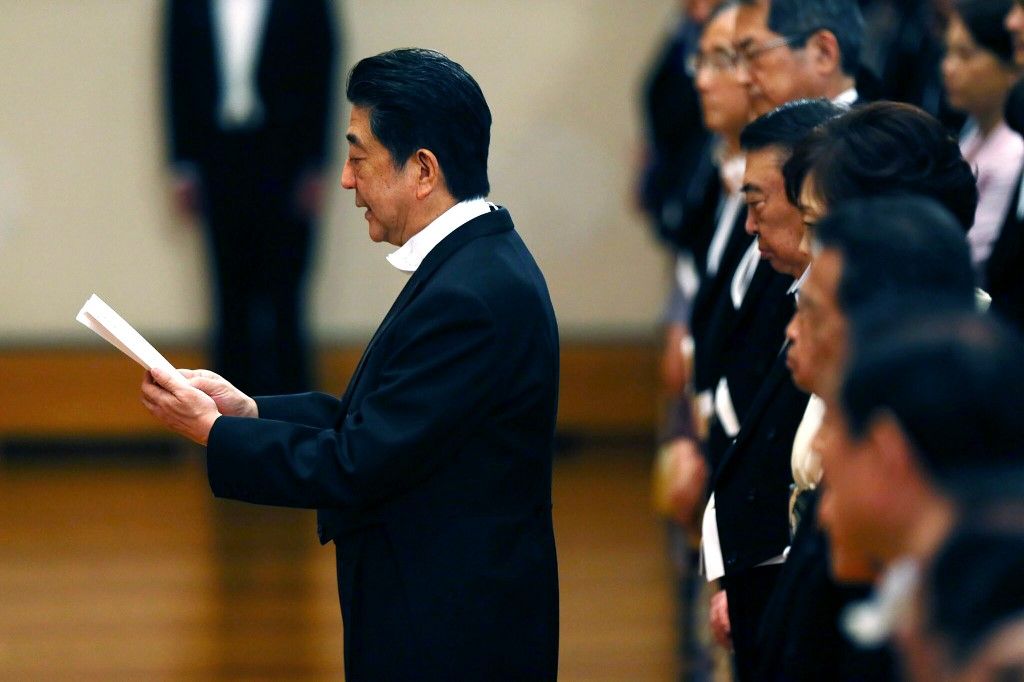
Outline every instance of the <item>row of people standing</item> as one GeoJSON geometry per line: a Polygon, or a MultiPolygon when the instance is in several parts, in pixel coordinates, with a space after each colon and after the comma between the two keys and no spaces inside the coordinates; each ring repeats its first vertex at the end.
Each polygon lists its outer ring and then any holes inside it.
{"type": "MultiPolygon", "coordinates": [[[[1020,158],[1010,167],[1011,181],[1002,185],[976,182],[970,165],[941,123],[921,110],[889,103],[859,108],[864,99],[858,89],[865,32],[857,3],[804,0],[744,1],[722,3],[708,15],[690,61],[706,127],[713,135],[699,164],[678,179],[679,190],[658,213],[661,229],[682,251],[677,268],[676,311],[682,311],[668,335],[665,364],[670,384],[688,383],[691,401],[683,399],[667,439],[674,517],[702,538],[703,571],[720,589],[712,600],[713,631],[731,646],[739,679],[839,679],[845,671],[890,671],[884,652],[865,652],[851,646],[839,631],[838,612],[869,588],[870,575],[840,586],[828,570],[828,544],[814,518],[823,466],[811,443],[841,382],[842,366],[826,363],[817,382],[798,375],[799,339],[836,335],[835,329],[816,325],[800,336],[796,302],[811,269],[814,224],[847,202],[897,194],[924,195],[943,206],[916,206],[917,199],[858,208],[857,216],[886,226],[887,212],[918,216],[894,227],[897,260],[886,263],[909,278],[883,276],[863,287],[870,301],[893,289],[945,291],[960,297],[976,276],[957,277],[956,243],[999,196],[1011,193],[1019,182],[1020,158]],[[952,248],[935,248],[952,274],[923,256],[921,269],[901,267],[897,259],[919,257],[913,237],[938,215],[953,229],[952,248]],[[821,656],[827,645],[851,655],[821,656]],[[675,218],[676,230],[665,229],[666,216],[675,218]]],[[[950,86],[950,100],[969,112],[976,133],[962,140],[966,152],[989,141],[998,123],[986,111],[1001,110],[1017,70],[987,53],[1002,48],[986,33],[994,24],[1000,31],[1010,7],[968,1],[955,4],[946,36],[950,49],[941,69],[950,86]],[[979,73],[989,75],[990,93],[978,97],[979,73]]],[[[998,216],[1000,240],[1020,229],[1014,213],[998,216]]],[[[1012,296],[996,293],[997,309],[1013,312],[1012,296]]],[[[880,236],[868,229],[858,237],[869,244],[880,236]]],[[[985,275],[984,261],[975,257],[975,272],[985,275]]],[[[844,346],[841,333],[824,346],[844,346]]],[[[812,286],[811,307],[822,298],[812,286]]]]}

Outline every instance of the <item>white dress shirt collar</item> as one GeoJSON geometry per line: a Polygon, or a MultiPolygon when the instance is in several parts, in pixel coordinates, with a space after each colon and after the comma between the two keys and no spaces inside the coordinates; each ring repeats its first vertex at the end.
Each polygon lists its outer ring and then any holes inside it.
{"type": "Polygon", "coordinates": [[[419,232],[414,235],[400,248],[386,257],[395,268],[410,274],[416,271],[430,251],[439,243],[458,228],[471,220],[497,208],[483,198],[476,198],[455,204],[419,232]]]}
{"type": "Polygon", "coordinates": [[[832,103],[849,107],[853,105],[858,100],[859,96],[858,91],[853,86],[832,99],[832,103]]]}
{"type": "Polygon", "coordinates": [[[787,291],[787,294],[797,294],[809,275],[811,267],[812,266],[808,265],[798,279],[794,281],[787,291]]]}

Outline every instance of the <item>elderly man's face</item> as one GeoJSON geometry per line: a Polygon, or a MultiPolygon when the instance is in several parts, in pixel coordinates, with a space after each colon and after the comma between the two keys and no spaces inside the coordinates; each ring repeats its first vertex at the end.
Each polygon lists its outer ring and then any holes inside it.
{"type": "Polygon", "coordinates": [[[409,224],[409,211],[415,196],[415,165],[407,162],[400,168],[396,168],[390,153],[372,132],[370,120],[370,109],[355,105],[351,110],[350,123],[346,136],[349,143],[349,153],[343,169],[341,183],[344,188],[355,190],[355,206],[367,209],[365,215],[371,240],[401,246],[408,237],[408,229],[416,227],[409,224]]]}
{"type": "Polygon", "coordinates": [[[847,325],[838,303],[838,289],[842,271],[842,255],[834,249],[825,249],[814,259],[807,279],[800,290],[796,312],[786,331],[790,344],[787,356],[787,363],[796,386],[824,397],[834,396],[845,353],[847,338],[847,325]]]}
{"type": "Polygon", "coordinates": [[[757,238],[762,258],[768,260],[776,271],[796,277],[800,276],[809,263],[809,251],[804,241],[804,229],[800,211],[788,201],[781,172],[783,153],[779,148],[770,147],[748,152],[742,191],[748,208],[746,231],[757,238]]]}
{"type": "Polygon", "coordinates": [[[740,58],[737,71],[738,79],[748,87],[754,117],[764,114],[787,102],[811,95],[804,86],[802,77],[806,68],[802,47],[791,48],[786,41],[791,36],[781,36],[767,28],[768,6],[767,2],[760,2],[755,5],[741,5],[738,11],[733,43],[740,58]]]}
{"type": "Polygon", "coordinates": [[[1010,32],[1013,40],[1015,60],[1018,66],[1024,66],[1024,0],[1015,0],[1005,20],[1005,27],[1010,32]]]}

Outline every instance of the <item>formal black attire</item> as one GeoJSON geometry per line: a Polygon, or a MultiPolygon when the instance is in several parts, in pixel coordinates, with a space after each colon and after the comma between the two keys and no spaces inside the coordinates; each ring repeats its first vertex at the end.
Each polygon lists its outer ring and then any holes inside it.
{"type": "Polygon", "coordinates": [[[515,230],[508,212],[501,208],[471,220],[440,241],[412,275],[369,344],[342,398],[310,394],[259,399],[259,419],[220,417],[209,434],[208,473],[215,495],[264,504],[318,508],[319,540],[336,544],[339,591],[344,622],[346,675],[349,680],[548,680],[556,676],[558,623],[557,575],[551,512],[551,462],[557,402],[558,346],[556,323],[543,277],[515,230]]]}
{"type": "Polygon", "coordinates": [[[688,238],[680,233],[680,198],[690,190],[691,178],[702,161],[702,150],[712,138],[703,126],[700,101],[692,76],[686,69],[686,58],[696,50],[701,28],[684,15],[657,54],[643,85],[644,121],[647,158],[640,182],[640,197],[643,208],[650,216],[652,224],[658,236],[674,245],[688,238]]]}
{"type": "MultiPolygon", "coordinates": [[[[745,423],[752,405],[775,362],[785,337],[785,329],[795,311],[792,293],[787,293],[793,284],[793,278],[774,270],[767,261],[762,260],[758,264],[740,308],[734,308],[727,288],[717,303],[708,328],[706,345],[716,349],[716,355],[709,362],[713,380],[707,383],[713,392],[722,377],[726,379],[733,408],[741,426],[745,423]],[[717,365],[710,365],[716,359],[717,365]]],[[[726,432],[720,420],[712,419],[709,428],[705,451],[713,468],[717,468],[719,462],[732,442],[732,436],[726,432]]]]}
{"type": "Polygon", "coordinates": [[[334,20],[328,0],[269,0],[254,62],[254,86],[260,106],[249,121],[225,125],[220,114],[226,88],[222,85],[213,0],[171,0],[166,4],[164,81],[169,151],[172,163],[198,180],[213,280],[214,310],[213,367],[243,390],[255,394],[304,391],[311,388],[311,362],[305,325],[307,280],[314,238],[313,218],[303,213],[296,202],[296,190],[307,174],[321,174],[329,160],[331,110],[336,48],[334,20]]]}
{"type": "Polygon", "coordinates": [[[788,509],[793,438],[805,411],[809,396],[794,385],[783,353],[779,353],[744,419],[740,433],[718,463],[711,484],[715,499],[715,514],[725,573],[722,583],[727,595],[736,667],[739,680],[754,680],[758,629],[781,565],[761,565],[781,555],[790,542],[788,509]]]}
{"type": "Polygon", "coordinates": [[[747,212],[744,206],[736,216],[718,268],[714,275],[702,277],[691,313],[690,328],[694,341],[694,387],[697,392],[713,388],[722,372],[722,355],[725,348],[722,337],[728,332],[738,312],[732,305],[729,292],[736,269],[754,238],[745,232],[747,212]]]}
{"type": "Polygon", "coordinates": [[[757,658],[755,679],[765,682],[816,682],[822,680],[834,680],[838,682],[882,682],[899,679],[893,658],[887,647],[864,649],[851,642],[841,630],[840,617],[849,605],[870,598],[871,585],[853,586],[838,584],[831,576],[828,539],[816,521],[817,491],[804,492],[808,500],[784,564],[764,612],[756,645],[757,658]]]}
{"type": "Polygon", "coordinates": [[[1024,221],[1018,214],[1022,182],[1024,177],[1019,176],[1016,190],[1011,197],[1004,222],[985,267],[985,280],[982,287],[992,298],[991,309],[1007,321],[1013,324],[1019,331],[1024,332],[1024,221]]]}

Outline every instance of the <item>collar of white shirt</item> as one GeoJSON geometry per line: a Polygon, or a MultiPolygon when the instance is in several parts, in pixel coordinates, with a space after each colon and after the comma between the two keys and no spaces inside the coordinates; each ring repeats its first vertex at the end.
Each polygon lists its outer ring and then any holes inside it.
{"type": "Polygon", "coordinates": [[[385,258],[396,268],[407,273],[415,272],[432,249],[446,237],[467,222],[497,208],[483,198],[475,198],[457,203],[413,236],[400,248],[385,258]]]}
{"type": "Polygon", "coordinates": [[[806,280],[810,272],[811,266],[808,265],[799,278],[794,281],[787,291],[787,294],[793,294],[798,293],[806,280]]]}
{"type": "Polygon", "coordinates": [[[843,105],[850,108],[859,98],[859,94],[856,88],[849,88],[841,93],[832,100],[833,104],[843,105]]]}

